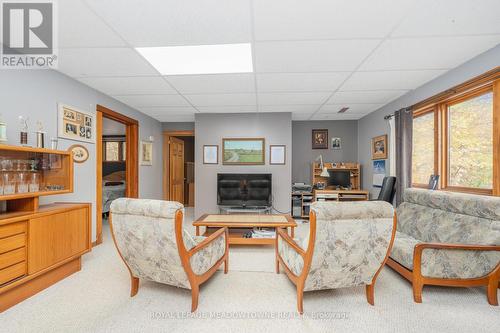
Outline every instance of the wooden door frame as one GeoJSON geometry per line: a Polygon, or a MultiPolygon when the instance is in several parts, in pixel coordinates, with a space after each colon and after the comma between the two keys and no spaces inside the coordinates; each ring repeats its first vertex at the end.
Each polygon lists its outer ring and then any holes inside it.
{"type": "Polygon", "coordinates": [[[170,137],[186,137],[195,136],[195,130],[182,130],[178,131],[163,131],[163,170],[164,174],[163,179],[163,196],[164,200],[170,200],[170,157],[169,153],[170,145],[170,137]]]}
{"type": "Polygon", "coordinates": [[[136,120],[123,115],[98,104],[96,107],[96,240],[94,245],[102,244],[102,167],[103,159],[102,148],[102,126],[103,118],[114,120],[125,125],[126,129],[126,197],[137,198],[138,194],[138,134],[139,122],[136,120]]]}

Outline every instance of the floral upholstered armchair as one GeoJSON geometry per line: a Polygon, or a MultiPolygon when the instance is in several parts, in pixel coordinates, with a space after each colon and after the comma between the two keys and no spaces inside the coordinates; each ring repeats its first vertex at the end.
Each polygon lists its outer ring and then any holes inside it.
{"type": "Polygon", "coordinates": [[[228,236],[226,228],[220,229],[208,237],[198,236],[191,236],[183,227],[183,205],[177,202],[140,199],[120,198],[112,202],[111,207],[110,225],[115,246],[128,269],[131,276],[131,296],[135,296],[138,292],[139,278],[192,290],[192,306],[191,311],[195,311],[198,305],[199,286],[213,275],[223,262],[225,274],[228,269],[228,236]]]}
{"type": "Polygon", "coordinates": [[[316,202],[311,205],[309,228],[309,235],[303,239],[292,239],[284,229],[278,229],[276,241],[276,270],[278,274],[281,263],[290,279],[297,287],[297,304],[299,313],[303,313],[303,292],[307,291],[339,288],[366,285],[367,302],[374,305],[374,287],[377,276],[384,265],[390,252],[396,231],[396,219],[392,205],[382,201],[365,201],[363,202],[316,202]]]}
{"type": "Polygon", "coordinates": [[[387,264],[407,279],[412,282],[414,302],[422,303],[422,290],[424,285],[437,285],[462,287],[487,286],[487,298],[490,305],[498,305],[497,293],[500,277],[500,198],[489,196],[411,188],[404,191],[404,202],[398,206],[397,211],[399,221],[393,249],[387,264]]]}

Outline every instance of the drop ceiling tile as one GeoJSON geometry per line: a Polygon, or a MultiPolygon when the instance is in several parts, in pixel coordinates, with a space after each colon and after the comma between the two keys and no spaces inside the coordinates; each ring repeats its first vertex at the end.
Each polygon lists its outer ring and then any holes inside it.
{"type": "Polygon", "coordinates": [[[71,1],[59,1],[57,9],[58,11],[58,35],[60,48],[83,47],[115,47],[126,46],[126,43],[95,14],[81,1],[77,0],[71,1]]]}
{"type": "Polygon", "coordinates": [[[72,77],[109,76],[149,76],[158,74],[149,64],[146,60],[139,55],[135,50],[128,48],[74,48],[70,49],[59,49],[59,64],[58,71],[62,72],[72,77]]]}
{"type": "Polygon", "coordinates": [[[114,95],[113,97],[119,100],[128,105],[138,108],[152,107],[169,106],[189,106],[189,103],[180,95],[114,95]]]}
{"type": "Polygon", "coordinates": [[[417,5],[412,11],[412,15],[407,16],[393,33],[392,36],[425,36],[448,35],[496,34],[500,34],[500,2],[497,0],[477,0],[473,1],[467,0],[419,0],[417,5]]]}
{"type": "Polygon", "coordinates": [[[195,118],[194,114],[185,115],[183,114],[175,115],[177,114],[166,114],[162,115],[159,115],[154,117],[152,117],[161,122],[194,122],[195,118]]]}
{"type": "Polygon", "coordinates": [[[292,119],[293,121],[297,121],[310,120],[308,119],[312,116],[310,115],[312,114],[308,113],[292,112],[292,119]]]}
{"type": "Polygon", "coordinates": [[[333,115],[318,113],[311,118],[311,120],[357,120],[366,115],[364,114],[347,113],[345,114],[331,114],[333,115]]]}
{"type": "Polygon", "coordinates": [[[407,89],[409,90],[414,89],[429,81],[447,72],[444,70],[418,70],[416,71],[386,71],[364,72],[356,72],[342,85],[341,90],[344,91],[367,90],[376,90],[407,89]]]}
{"type": "Polygon", "coordinates": [[[386,104],[364,104],[346,103],[344,104],[326,104],[322,106],[318,113],[329,114],[338,114],[338,111],[344,107],[350,108],[343,114],[366,114],[375,111],[386,104]]]}
{"type": "Polygon", "coordinates": [[[320,105],[319,104],[309,105],[301,104],[303,105],[296,104],[294,105],[259,105],[259,112],[290,112],[295,113],[308,114],[310,115],[319,109],[320,105]]]}
{"type": "Polygon", "coordinates": [[[257,107],[254,105],[242,105],[238,106],[234,105],[236,106],[201,106],[196,108],[201,112],[199,113],[250,113],[257,112],[257,107]]]}
{"type": "Polygon", "coordinates": [[[500,35],[491,35],[489,36],[432,37],[422,38],[406,38],[386,40],[367,60],[361,67],[360,70],[368,70],[372,71],[381,70],[407,70],[430,69],[450,69],[457,66],[500,43],[500,35]]]}
{"type": "Polygon", "coordinates": [[[182,94],[200,94],[223,93],[251,93],[255,92],[255,85],[254,74],[211,74],[209,75],[186,75],[166,76],[167,80],[182,94]]]}
{"type": "Polygon", "coordinates": [[[258,42],[254,44],[255,56],[255,67],[257,73],[268,72],[315,72],[338,71],[353,71],[361,62],[375,47],[379,41],[377,40],[323,40],[321,41],[297,41],[275,42],[258,42]]]}
{"type": "Polygon", "coordinates": [[[380,38],[386,35],[408,9],[412,2],[411,0],[348,1],[334,0],[329,1],[319,0],[300,1],[278,0],[254,0],[254,27],[256,40],[277,40],[310,39],[380,38]],[[386,14],[390,7],[390,15],[386,14]]]}
{"type": "Polygon", "coordinates": [[[115,77],[95,78],[97,77],[89,78],[81,78],[78,80],[108,95],[133,95],[137,94],[141,95],[148,94],[178,94],[161,76],[152,76],[150,77],[115,77]]]}
{"type": "Polygon", "coordinates": [[[196,106],[228,106],[251,105],[256,105],[256,94],[249,94],[239,93],[237,94],[201,94],[183,95],[192,103],[196,106]]]}
{"type": "Polygon", "coordinates": [[[346,91],[348,92],[341,91],[335,92],[333,96],[328,100],[327,104],[344,104],[349,103],[358,104],[362,103],[377,104],[386,104],[395,99],[401,96],[407,92],[407,90],[382,90],[378,91],[346,91]]]}
{"type": "Polygon", "coordinates": [[[297,93],[259,93],[258,96],[259,105],[283,105],[306,104],[316,104],[316,105],[324,103],[331,94],[331,92],[299,92],[297,93]]]}
{"type": "Polygon", "coordinates": [[[167,114],[172,115],[178,115],[193,114],[197,112],[197,110],[191,106],[165,106],[163,107],[140,107],[139,110],[140,111],[151,116],[155,116],[167,114]]]}
{"type": "Polygon", "coordinates": [[[135,47],[183,45],[199,45],[249,42],[251,37],[250,22],[250,0],[213,0],[195,1],[151,0],[145,4],[141,1],[129,1],[125,4],[120,0],[88,0],[89,5],[101,16],[128,42],[135,47]]]}
{"type": "Polygon", "coordinates": [[[257,86],[259,92],[284,92],[313,91],[332,91],[338,88],[338,87],[347,77],[350,74],[346,72],[328,72],[326,73],[267,73],[257,74],[257,86]]]}

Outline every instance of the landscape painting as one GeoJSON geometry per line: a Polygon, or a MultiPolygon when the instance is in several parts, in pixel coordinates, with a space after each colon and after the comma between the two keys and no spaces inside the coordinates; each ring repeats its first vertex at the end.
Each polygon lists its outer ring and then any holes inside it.
{"type": "Polygon", "coordinates": [[[223,164],[230,165],[265,165],[265,138],[236,138],[234,139],[223,139],[223,164]]]}

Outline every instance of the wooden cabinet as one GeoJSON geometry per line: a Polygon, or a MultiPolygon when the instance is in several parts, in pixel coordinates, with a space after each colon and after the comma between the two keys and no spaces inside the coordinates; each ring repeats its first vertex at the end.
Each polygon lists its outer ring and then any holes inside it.
{"type": "Polygon", "coordinates": [[[29,274],[32,274],[55,264],[63,260],[76,255],[81,254],[88,249],[89,237],[88,226],[81,222],[89,220],[89,211],[85,208],[81,208],[35,218],[30,220],[29,253],[29,274]]]}
{"type": "Polygon", "coordinates": [[[39,196],[68,193],[73,192],[73,160],[70,152],[26,147],[0,145],[0,202],[4,202],[4,211],[0,213],[0,312],[35,294],[71,274],[81,269],[81,255],[91,250],[91,205],[87,203],[58,203],[39,206],[39,196]]]}

